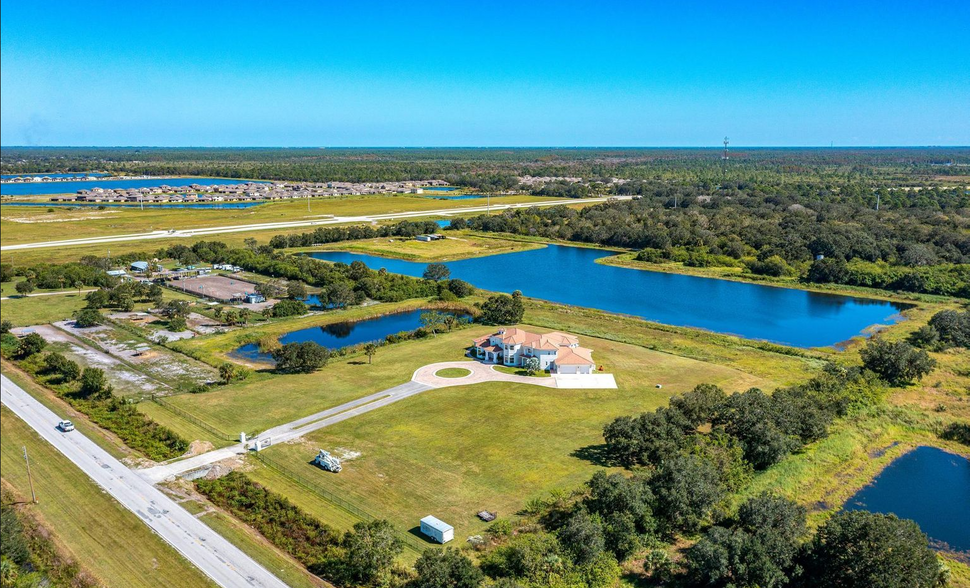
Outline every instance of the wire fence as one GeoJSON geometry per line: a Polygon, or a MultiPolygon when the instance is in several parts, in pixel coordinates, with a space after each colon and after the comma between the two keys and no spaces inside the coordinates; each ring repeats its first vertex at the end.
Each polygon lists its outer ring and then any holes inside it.
{"type": "MultiPolygon", "coordinates": [[[[318,496],[355,517],[365,521],[377,520],[381,518],[354,504],[322,487],[317,483],[293,471],[285,465],[274,459],[266,456],[263,452],[253,452],[253,456],[262,463],[294,483],[318,496]]],[[[432,546],[406,532],[398,530],[398,534],[404,546],[420,554],[427,549],[432,546]]]]}
{"type": "Polygon", "coordinates": [[[213,435],[221,439],[231,441],[235,441],[239,439],[239,435],[232,435],[223,431],[216,427],[184,410],[173,405],[166,401],[160,396],[152,394],[150,400],[167,410],[213,435]]]}

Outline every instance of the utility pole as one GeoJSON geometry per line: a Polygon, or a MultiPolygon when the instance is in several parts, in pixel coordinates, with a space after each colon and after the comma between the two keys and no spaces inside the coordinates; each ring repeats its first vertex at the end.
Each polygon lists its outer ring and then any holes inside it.
{"type": "Polygon", "coordinates": [[[32,478],[31,474],[30,469],[29,459],[26,446],[23,446],[23,453],[26,465],[28,479],[31,495],[31,499],[33,504],[37,504],[38,500],[37,500],[36,496],[32,482],[32,478]]]}
{"type": "Polygon", "coordinates": [[[875,211],[879,211],[881,200],[881,195],[877,190],[877,199],[875,211]]]}
{"type": "Polygon", "coordinates": [[[723,140],[724,149],[722,157],[722,160],[728,160],[728,149],[729,139],[726,135],[723,140]]]}

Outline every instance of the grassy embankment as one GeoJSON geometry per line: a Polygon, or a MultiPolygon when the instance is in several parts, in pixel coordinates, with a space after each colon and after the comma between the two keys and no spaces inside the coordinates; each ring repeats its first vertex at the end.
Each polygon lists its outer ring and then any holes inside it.
{"type": "Polygon", "coordinates": [[[0,410],[2,437],[0,448],[3,477],[22,496],[30,496],[21,447],[26,446],[31,459],[31,472],[39,503],[30,507],[54,533],[59,544],[108,586],[152,587],[177,585],[185,588],[214,586],[198,570],[158,537],[133,514],[116,502],[65,457],[40,438],[12,413],[4,408],[0,410]]]}

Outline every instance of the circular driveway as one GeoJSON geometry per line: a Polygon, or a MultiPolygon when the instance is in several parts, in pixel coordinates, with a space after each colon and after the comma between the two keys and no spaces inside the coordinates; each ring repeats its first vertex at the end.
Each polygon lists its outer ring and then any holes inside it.
{"type": "Polygon", "coordinates": [[[506,382],[535,385],[553,388],[557,387],[556,379],[552,377],[533,377],[508,374],[494,370],[492,365],[470,360],[434,363],[424,366],[415,371],[412,377],[413,381],[438,388],[442,387],[468,385],[486,382],[506,382]],[[434,373],[446,368],[460,368],[468,370],[472,373],[462,377],[454,378],[437,377],[434,373]]]}

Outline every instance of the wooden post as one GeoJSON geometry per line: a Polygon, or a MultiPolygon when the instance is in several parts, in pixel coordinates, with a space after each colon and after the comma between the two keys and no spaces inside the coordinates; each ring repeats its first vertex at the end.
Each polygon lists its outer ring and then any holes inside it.
{"type": "Polygon", "coordinates": [[[27,472],[32,502],[34,504],[38,503],[32,482],[32,478],[30,470],[29,459],[26,446],[23,446],[23,453],[26,465],[27,472]]]}

